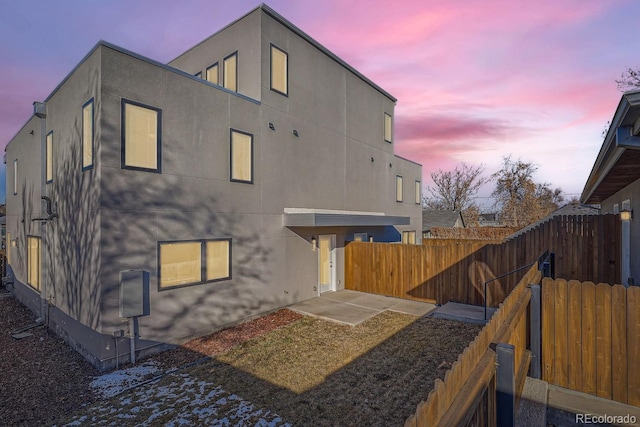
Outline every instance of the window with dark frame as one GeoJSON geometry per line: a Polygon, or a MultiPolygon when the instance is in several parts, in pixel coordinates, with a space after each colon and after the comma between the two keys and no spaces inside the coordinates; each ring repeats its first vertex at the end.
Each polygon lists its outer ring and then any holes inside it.
{"type": "Polygon", "coordinates": [[[396,179],[396,202],[403,202],[403,177],[397,174],[396,179]]]}
{"type": "Polygon", "coordinates": [[[83,105],[82,110],[82,170],[84,171],[93,168],[93,156],[94,134],[94,101],[93,98],[83,105]]]}
{"type": "Polygon", "coordinates": [[[211,83],[218,85],[219,83],[219,68],[218,61],[210,66],[206,69],[206,80],[211,83]]]}
{"type": "Polygon", "coordinates": [[[46,149],[45,147],[46,154],[46,165],[45,165],[46,183],[48,184],[53,182],[53,130],[46,134],[46,149]]]}
{"type": "Polygon", "coordinates": [[[39,291],[40,289],[41,266],[40,257],[40,246],[41,238],[37,236],[27,236],[27,284],[39,291]]]}
{"type": "Polygon", "coordinates": [[[253,183],[253,135],[239,130],[231,129],[230,134],[230,179],[232,182],[253,183]]]}
{"type": "Polygon", "coordinates": [[[211,239],[180,241],[172,241],[158,242],[158,290],[164,290],[231,279],[231,251],[232,245],[231,238],[221,238],[219,239],[211,239]]]}
{"type": "Polygon", "coordinates": [[[288,96],[288,54],[284,51],[271,43],[271,90],[286,96],[288,96]]]}
{"type": "Polygon", "coordinates": [[[128,100],[122,99],[121,123],[122,127],[122,139],[121,168],[161,173],[161,124],[162,110],[143,104],[128,100]]]}
{"type": "Polygon", "coordinates": [[[224,58],[223,63],[223,86],[227,89],[236,92],[238,91],[238,80],[237,75],[238,57],[238,53],[237,51],[224,58]]]}
{"type": "Polygon", "coordinates": [[[392,129],[392,117],[389,113],[384,113],[384,140],[387,142],[391,143],[393,134],[392,129]]]}
{"type": "Polygon", "coordinates": [[[18,159],[15,159],[13,163],[14,168],[13,169],[13,194],[16,195],[18,194],[18,159]]]}

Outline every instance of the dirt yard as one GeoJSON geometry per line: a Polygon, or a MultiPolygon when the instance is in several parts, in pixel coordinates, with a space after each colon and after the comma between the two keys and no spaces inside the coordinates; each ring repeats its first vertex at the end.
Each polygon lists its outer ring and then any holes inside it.
{"type": "Polygon", "coordinates": [[[182,348],[178,348],[139,362],[137,366],[101,376],[55,336],[41,328],[34,330],[34,336],[16,342],[7,332],[34,320],[29,312],[12,299],[0,299],[0,396],[1,400],[0,417],[5,425],[204,425],[401,425],[432,388],[435,378],[442,378],[452,362],[480,330],[478,326],[451,321],[423,318],[387,311],[354,328],[283,310],[188,343],[182,348]]]}

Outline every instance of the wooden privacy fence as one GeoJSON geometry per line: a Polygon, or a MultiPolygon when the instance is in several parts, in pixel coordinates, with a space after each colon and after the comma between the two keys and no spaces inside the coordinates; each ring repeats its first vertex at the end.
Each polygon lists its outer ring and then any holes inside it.
{"type": "Polygon", "coordinates": [[[541,276],[536,263],[526,274],[474,340],[463,352],[445,375],[444,380],[436,379],[434,388],[429,394],[426,400],[421,402],[412,416],[406,420],[405,426],[427,426],[496,425],[497,421],[513,425],[517,403],[523,389],[530,361],[530,352],[527,348],[528,338],[527,309],[532,295],[527,285],[539,282],[541,276]]]}
{"type": "Polygon", "coordinates": [[[603,215],[581,216],[557,216],[509,240],[505,241],[504,245],[513,245],[524,248],[526,253],[539,254],[546,250],[556,254],[555,261],[555,267],[556,277],[567,277],[583,281],[591,280],[597,282],[620,283],[621,223],[618,215],[607,214],[603,215]]]}
{"type": "Polygon", "coordinates": [[[640,407],[640,287],[613,286],[603,283],[596,285],[592,282],[586,282],[544,279],[542,285],[542,379],[555,385],[640,407]]]}
{"type": "MultiPolygon", "coordinates": [[[[520,235],[502,243],[493,241],[425,239],[422,245],[404,245],[384,243],[351,242],[345,248],[345,288],[354,290],[442,304],[451,301],[477,305],[484,305],[484,283],[534,262],[539,254],[547,250],[556,254],[554,262],[556,277],[573,277],[579,280],[590,280],[615,283],[620,281],[620,222],[617,215],[596,216],[562,216],[553,218],[520,235]]],[[[488,306],[495,306],[505,298],[518,282],[521,275],[515,274],[491,282],[487,292],[488,306]]]]}

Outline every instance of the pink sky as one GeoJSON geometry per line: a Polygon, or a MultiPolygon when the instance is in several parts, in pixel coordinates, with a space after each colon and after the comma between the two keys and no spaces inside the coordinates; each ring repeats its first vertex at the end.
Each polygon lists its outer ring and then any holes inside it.
{"type": "MultiPolygon", "coordinates": [[[[627,66],[640,67],[633,53],[640,51],[640,40],[633,30],[640,12],[640,2],[629,0],[541,0],[534,2],[515,0],[400,1],[395,3],[376,1],[326,1],[275,0],[268,5],[396,97],[396,153],[423,164],[424,182],[428,185],[430,172],[453,169],[458,163],[484,164],[487,175],[497,170],[505,154],[539,165],[536,179],[560,187],[571,197],[580,194],[602,142],[602,132],[614,112],[621,95],[614,81],[627,66]]],[[[172,0],[59,1],[49,1],[38,4],[0,0],[0,143],[4,146],[30,117],[33,101],[43,100],[101,38],[164,63],[260,4],[254,1],[201,1],[177,2],[172,0]]],[[[493,188],[487,186],[480,195],[487,197],[493,188]]],[[[490,199],[483,198],[478,201],[488,206],[490,199]]]]}

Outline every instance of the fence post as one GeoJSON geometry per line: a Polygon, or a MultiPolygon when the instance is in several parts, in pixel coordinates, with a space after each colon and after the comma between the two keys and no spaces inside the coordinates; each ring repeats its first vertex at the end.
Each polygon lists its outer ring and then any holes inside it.
{"type": "Polygon", "coordinates": [[[531,309],[530,314],[530,349],[531,353],[530,372],[530,376],[537,379],[541,378],[541,284],[530,284],[531,294],[531,298],[530,305],[531,309]]]}
{"type": "Polygon", "coordinates": [[[496,346],[497,365],[496,378],[496,391],[497,427],[515,427],[515,405],[516,401],[515,390],[515,361],[514,346],[509,344],[499,343],[496,346]]]}

